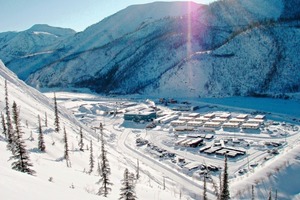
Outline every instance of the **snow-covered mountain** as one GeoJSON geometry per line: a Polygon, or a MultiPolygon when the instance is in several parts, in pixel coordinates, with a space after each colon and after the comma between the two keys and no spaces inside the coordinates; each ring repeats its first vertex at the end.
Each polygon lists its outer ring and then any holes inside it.
{"type": "MultiPolygon", "coordinates": [[[[33,56],[40,55],[49,54],[56,50],[56,46],[61,42],[67,38],[74,35],[76,32],[71,29],[53,27],[46,25],[38,24],[33,26],[29,29],[24,31],[18,32],[10,32],[0,33],[0,58],[7,64],[14,61],[15,59],[19,60],[26,59],[33,56]]],[[[35,71],[31,65],[23,65],[21,66],[15,66],[11,65],[11,70],[17,70],[20,78],[25,79],[27,76],[35,71]]]]}
{"type": "Polygon", "coordinates": [[[299,50],[299,27],[300,19],[298,2],[285,0],[248,1],[238,0],[216,1],[208,6],[202,6],[192,3],[155,3],[143,5],[131,6],[113,15],[60,43],[53,52],[46,54],[37,53],[29,57],[16,59],[6,64],[31,85],[37,87],[86,87],[101,93],[116,93],[120,94],[137,93],[174,96],[221,96],[244,95],[262,95],[269,94],[274,96],[292,92],[299,92],[300,73],[294,73],[299,71],[300,62],[296,55],[299,50]],[[26,71],[20,66],[27,66],[26,71]]]}
{"type": "Polygon", "coordinates": [[[157,20],[162,19],[168,17],[176,17],[185,15],[191,12],[193,12],[202,7],[203,6],[192,2],[186,3],[188,2],[155,2],[150,4],[134,5],[130,6],[120,11],[113,15],[106,18],[98,23],[90,26],[85,30],[77,34],[72,38],[71,38],[62,45],[71,48],[71,53],[88,50],[94,48],[100,47],[122,37],[127,34],[134,32],[146,25],[151,23],[157,20]]]}

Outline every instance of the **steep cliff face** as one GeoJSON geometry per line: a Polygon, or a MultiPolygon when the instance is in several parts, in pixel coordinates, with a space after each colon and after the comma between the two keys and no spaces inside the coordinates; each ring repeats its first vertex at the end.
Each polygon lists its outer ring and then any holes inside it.
{"type": "Polygon", "coordinates": [[[180,6],[186,5],[184,10],[178,11],[178,3],[156,3],[129,7],[73,36],[60,43],[52,52],[34,55],[16,59],[7,64],[19,74],[28,75],[23,77],[30,84],[36,87],[86,87],[101,93],[109,93],[126,94],[137,93],[180,96],[221,96],[244,95],[279,95],[290,92],[299,92],[300,75],[297,54],[299,50],[299,25],[298,8],[292,7],[290,2],[282,0],[250,1],[230,0],[215,2],[206,7],[182,2],[180,6]],[[28,70],[22,70],[16,66],[26,65],[28,70]]]}

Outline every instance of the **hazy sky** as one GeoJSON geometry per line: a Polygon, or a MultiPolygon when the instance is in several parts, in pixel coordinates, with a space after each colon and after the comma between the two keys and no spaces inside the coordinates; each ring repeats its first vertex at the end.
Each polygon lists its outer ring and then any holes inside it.
{"type": "MultiPolygon", "coordinates": [[[[93,24],[98,22],[104,18],[115,13],[120,10],[125,8],[130,5],[137,4],[142,4],[152,2],[151,0],[0,0],[0,32],[11,31],[20,31],[25,30],[36,24],[47,24],[60,27],[71,28],[78,32],[93,24]]],[[[194,2],[207,4],[216,0],[194,0],[194,2]]],[[[162,0],[165,1],[173,1],[171,0],[162,0]]]]}

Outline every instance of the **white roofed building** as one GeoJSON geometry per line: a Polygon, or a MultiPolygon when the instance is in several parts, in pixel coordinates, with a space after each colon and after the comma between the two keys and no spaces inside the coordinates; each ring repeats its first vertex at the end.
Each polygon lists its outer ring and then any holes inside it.
{"type": "Polygon", "coordinates": [[[238,114],[240,115],[236,116],[236,118],[240,119],[244,119],[248,118],[248,114],[238,114]]]}
{"type": "Polygon", "coordinates": [[[239,123],[234,123],[229,122],[225,123],[221,126],[224,128],[238,128],[239,127],[239,123]]]}
{"type": "Polygon", "coordinates": [[[205,122],[204,125],[204,127],[215,127],[216,128],[221,126],[221,123],[219,122],[205,122]]]}

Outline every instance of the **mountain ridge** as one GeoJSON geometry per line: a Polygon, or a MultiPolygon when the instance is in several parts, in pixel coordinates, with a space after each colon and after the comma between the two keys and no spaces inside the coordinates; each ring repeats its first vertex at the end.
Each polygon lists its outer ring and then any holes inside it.
{"type": "MultiPolygon", "coordinates": [[[[100,93],[111,94],[154,93],[158,95],[207,96],[260,95],[280,96],[281,94],[299,91],[299,74],[290,83],[286,83],[287,72],[298,69],[295,51],[286,45],[293,45],[280,34],[285,34],[297,44],[299,20],[296,7],[289,17],[282,16],[291,8],[291,3],[284,0],[268,1],[258,4],[259,0],[252,2],[246,2],[238,0],[218,1],[206,6],[199,6],[192,11],[183,15],[162,17],[145,22],[149,15],[144,15],[140,21],[133,22],[135,28],[126,29],[126,34],[122,27],[127,25],[117,20],[132,9],[151,6],[155,9],[155,4],[131,6],[89,27],[85,31],[70,37],[62,43],[52,52],[12,61],[6,64],[16,72],[20,62],[30,66],[31,72],[21,76],[28,83],[36,87],[86,87],[100,93]],[[110,38],[106,36],[102,37],[97,36],[101,31],[106,30],[108,34],[114,33],[103,27],[110,27],[116,20],[121,33],[110,38]],[[249,74],[249,68],[258,73],[266,74],[261,78],[254,74],[245,79],[238,75],[234,77],[231,72],[236,70],[230,66],[234,66],[245,74],[249,74]],[[191,66],[186,69],[191,74],[183,77],[175,68],[180,66],[186,68],[186,64],[191,66]],[[178,76],[180,84],[173,82],[173,76],[178,76]],[[273,56],[273,46],[277,50],[276,57],[273,56]],[[292,68],[287,70],[283,67],[288,64],[292,68]],[[291,61],[286,63],[285,56],[291,61]],[[273,67],[269,67],[269,63],[274,63],[273,67]],[[283,31],[286,26],[289,32],[283,31]],[[228,74],[222,77],[222,73],[228,74]],[[192,73],[194,78],[190,79],[192,73]],[[203,58],[195,59],[199,56],[203,58]],[[228,68],[229,72],[224,69],[228,68]],[[176,92],[177,88],[180,93],[176,92]],[[240,65],[244,65],[241,69],[240,65]]],[[[166,6],[172,3],[165,3],[166,6]]],[[[131,17],[136,17],[133,13],[131,17]]]]}

